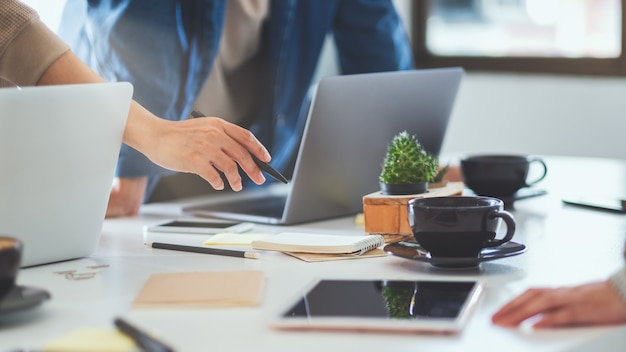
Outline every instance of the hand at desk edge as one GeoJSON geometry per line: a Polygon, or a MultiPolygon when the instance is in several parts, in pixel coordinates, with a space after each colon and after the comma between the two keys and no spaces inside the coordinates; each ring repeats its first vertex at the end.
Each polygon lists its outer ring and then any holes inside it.
{"type": "Polygon", "coordinates": [[[616,325],[626,323],[626,302],[609,280],[568,287],[558,288],[535,288],[529,289],[499,309],[492,317],[492,323],[504,327],[517,327],[529,318],[536,318],[532,326],[536,328],[546,328],[572,326],[587,326],[616,325]]]}

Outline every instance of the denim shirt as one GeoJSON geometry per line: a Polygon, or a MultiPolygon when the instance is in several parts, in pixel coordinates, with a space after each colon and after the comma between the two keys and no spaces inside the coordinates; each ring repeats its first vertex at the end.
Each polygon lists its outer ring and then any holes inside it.
{"type": "MultiPolygon", "coordinates": [[[[104,78],[111,81],[130,81],[135,87],[135,99],[156,115],[172,120],[185,119],[209,74],[216,55],[225,15],[226,1],[190,0],[89,0],[82,10],[77,5],[78,0],[69,0],[59,34],[72,45],[74,51],[104,78]]],[[[271,0],[268,24],[264,28],[262,36],[267,59],[263,99],[265,103],[248,127],[268,149],[272,155],[272,164],[283,171],[289,167],[298,148],[307,114],[310,89],[326,34],[332,34],[336,45],[339,65],[342,74],[348,74],[411,69],[413,65],[410,46],[404,27],[390,0],[329,0],[317,1],[271,0]]],[[[121,150],[117,171],[117,177],[137,177],[163,174],[167,171],[155,165],[134,149],[124,145],[121,150]]]]}

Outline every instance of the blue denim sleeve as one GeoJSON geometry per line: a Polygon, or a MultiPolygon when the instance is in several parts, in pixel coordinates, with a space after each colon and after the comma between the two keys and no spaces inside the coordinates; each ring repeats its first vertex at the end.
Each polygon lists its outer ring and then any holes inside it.
{"type": "Polygon", "coordinates": [[[343,74],[363,73],[384,71],[407,70],[414,67],[410,43],[405,28],[391,0],[340,0],[333,21],[333,34],[337,49],[339,64],[343,74]]]}
{"type": "MultiPolygon", "coordinates": [[[[195,96],[208,76],[211,65],[216,52],[222,26],[225,7],[225,1],[129,0],[89,0],[87,10],[82,14],[85,19],[82,23],[74,23],[76,31],[60,28],[64,33],[74,33],[69,41],[74,51],[104,78],[110,81],[128,81],[134,85],[134,99],[157,116],[172,120],[184,119],[187,115],[195,96]]],[[[117,177],[137,177],[163,174],[169,171],[153,164],[146,156],[123,144],[116,173],[117,177]]],[[[68,6],[63,18],[72,18],[68,6]]]]}

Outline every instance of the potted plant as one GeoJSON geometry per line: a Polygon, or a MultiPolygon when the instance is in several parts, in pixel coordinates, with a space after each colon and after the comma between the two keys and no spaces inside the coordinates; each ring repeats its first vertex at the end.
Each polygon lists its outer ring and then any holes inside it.
{"type": "Polygon", "coordinates": [[[410,135],[407,131],[403,131],[395,136],[389,145],[387,151],[379,178],[381,190],[383,193],[392,195],[425,193],[428,188],[428,183],[434,180],[438,170],[438,158],[425,151],[417,140],[415,136],[410,135]]]}
{"type": "Polygon", "coordinates": [[[439,168],[439,170],[430,183],[429,181],[429,188],[434,188],[445,187],[447,184],[447,180],[444,180],[444,177],[449,169],[449,164],[441,168],[439,168]]]}

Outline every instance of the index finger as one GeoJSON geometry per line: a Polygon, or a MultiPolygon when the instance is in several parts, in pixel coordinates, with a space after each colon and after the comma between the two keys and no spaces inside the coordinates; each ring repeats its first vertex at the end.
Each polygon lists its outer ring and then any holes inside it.
{"type": "Polygon", "coordinates": [[[492,317],[492,322],[499,325],[508,326],[514,326],[518,325],[525,320],[542,312],[558,305],[549,296],[554,293],[549,290],[543,289],[529,289],[500,308],[492,317]]]}
{"type": "Polygon", "coordinates": [[[253,155],[257,157],[260,161],[267,162],[271,161],[271,155],[265,147],[256,137],[253,133],[246,129],[240,126],[234,124],[230,124],[225,126],[224,130],[228,136],[239,143],[253,155]]]}

